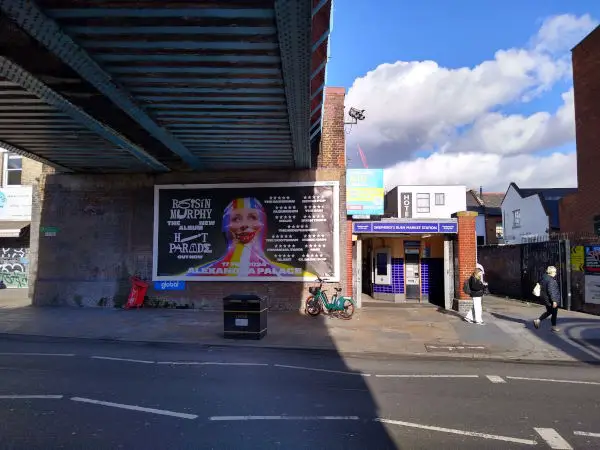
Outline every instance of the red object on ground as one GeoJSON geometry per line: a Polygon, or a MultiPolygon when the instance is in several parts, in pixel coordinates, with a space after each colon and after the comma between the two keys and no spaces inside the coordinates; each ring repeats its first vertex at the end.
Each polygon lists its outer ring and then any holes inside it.
{"type": "Polygon", "coordinates": [[[125,305],[125,309],[128,309],[136,307],[138,309],[143,306],[144,298],[146,294],[149,284],[143,281],[136,277],[131,277],[132,285],[130,293],[127,301],[125,305]]]}

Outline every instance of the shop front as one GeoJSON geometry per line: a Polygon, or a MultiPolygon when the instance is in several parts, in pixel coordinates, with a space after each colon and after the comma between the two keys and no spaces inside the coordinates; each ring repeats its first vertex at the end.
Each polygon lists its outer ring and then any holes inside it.
{"type": "Polygon", "coordinates": [[[454,295],[453,282],[453,272],[452,241],[456,239],[458,228],[457,219],[424,220],[389,219],[375,222],[353,222],[353,258],[355,291],[359,304],[371,298],[376,301],[399,303],[431,303],[450,310],[454,295]]]}

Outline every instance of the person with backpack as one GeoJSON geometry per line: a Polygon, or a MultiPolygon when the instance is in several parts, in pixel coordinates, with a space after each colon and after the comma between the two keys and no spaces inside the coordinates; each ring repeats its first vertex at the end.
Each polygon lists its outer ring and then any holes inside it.
{"type": "Polygon", "coordinates": [[[557,323],[558,305],[561,299],[561,295],[559,286],[555,278],[557,274],[557,269],[553,266],[549,266],[546,271],[541,280],[534,288],[534,295],[539,296],[546,306],[546,311],[537,319],[533,321],[535,328],[539,329],[541,322],[551,316],[552,331],[555,332],[561,331],[556,327],[557,323]]]}
{"type": "Polygon", "coordinates": [[[471,296],[473,303],[472,307],[464,318],[464,320],[470,323],[475,323],[480,325],[484,325],[482,317],[482,299],[485,289],[485,285],[482,279],[483,272],[480,268],[476,268],[468,280],[466,280],[463,286],[463,290],[466,294],[471,296]]]}

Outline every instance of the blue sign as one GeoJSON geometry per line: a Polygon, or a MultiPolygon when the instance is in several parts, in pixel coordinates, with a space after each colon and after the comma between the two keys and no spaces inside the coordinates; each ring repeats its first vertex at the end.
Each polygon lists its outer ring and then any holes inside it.
{"type": "Polygon", "coordinates": [[[416,222],[353,222],[353,233],[357,234],[362,233],[403,233],[410,234],[433,233],[458,233],[458,223],[446,222],[439,223],[431,222],[428,223],[416,222]]]}
{"type": "Polygon", "coordinates": [[[361,215],[384,215],[384,174],[383,169],[348,169],[346,176],[346,195],[347,215],[361,215]]]}
{"type": "Polygon", "coordinates": [[[154,289],[159,291],[174,290],[178,291],[185,290],[185,281],[155,281],[154,284],[154,289]]]}

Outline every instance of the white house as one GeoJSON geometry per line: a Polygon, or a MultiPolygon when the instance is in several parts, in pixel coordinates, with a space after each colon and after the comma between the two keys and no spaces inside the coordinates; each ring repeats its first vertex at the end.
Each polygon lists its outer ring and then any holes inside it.
{"type": "Polygon", "coordinates": [[[454,213],[466,210],[466,186],[458,185],[402,185],[394,188],[386,194],[385,201],[385,213],[387,217],[410,218],[417,219],[450,218],[454,213]]]}
{"type": "Polygon", "coordinates": [[[559,231],[560,227],[558,203],[560,199],[565,196],[576,192],[575,188],[522,189],[514,183],[510,183],[501,205],[504,235],[504,243],[509,244],[516,244],[534,241],[543,241],[548,240],[550,232],[559,231]]]}

